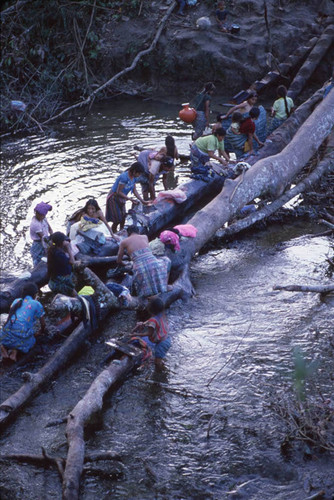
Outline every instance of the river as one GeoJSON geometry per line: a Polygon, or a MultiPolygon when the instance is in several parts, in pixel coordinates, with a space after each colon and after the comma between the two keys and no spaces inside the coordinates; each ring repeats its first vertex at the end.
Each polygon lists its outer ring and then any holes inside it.
{"type": "MultiPolygon", "coordinates": [[[[333,456],[301,441],[293,441],[288,453],[283,453],[281,446],[287,434],[286,419],[278,417],[279,409],[288,404],[292,412],[296,398],[294,390],[294,354],[298,348],[306,364],[317,360],[317,368],[310,374],[306,384],[306,401],[330,401],[333,409],[333,334],[334,314],[333,303],[329,298],[321,300],[318,294],[272,291],[275,284],[329,284],[331,279],[326,258],[333,258],[333,243],[329,237],[311,237],[320,229],[313,224],[301,220],[292,225],[273,225],[265,230],[241,237],[192,261],[191,277],[196,293],[187,303],[175,302],[168,311],[172,343],[163,373],[155,373],[151,365],[140,370],[106,398],[104,410],[96,426],[87,432],[87,454],[108,449],[121,454],[122,462],[93,463],[82,479],[81,498],[85,500],[105,499],[162,500],[217,500],[235,498],[258,500],[303,500],[324,488],[328,500],[334,495],[333,456]]],[[[188,153],[190,129],[176,119],[178,106],[131,100],[110,102],[96,107],[90,116],[66,121],[53,137],[32,136],[2,144],[2,268],[18,275],[30,266],[28,228],[35,204],[41,200],[50,202],[53,207],[49,219],[54,230],[62,230],[66,218],[90,197],[96,197],[103,207],[106,195],[116,175],[133,161],[133,146],[162,146],[166,135],[172,134],[181,153],[188,153]]],[[[121,312],[109,318],[101,335],[85,346],[79,358],[26,407],[0,438],[0,453],[41,453],[42,446],[51,454],[66,456],[65,425],[46,427],[49,422],[66,417],[101,370],[108,349],[104,341],[113,336],[121,336],[135,325],[135,312],[121,312]]],[[[0,465],[0,499],[40,500],[61,498],[61,483],[56,471],[11,461],[0,465]]],[[[35,371],[43,361],[41,357],[31,365],[4,375],[0,382],[1,402],[21,385],[21,371],[35,371]]],[[[187,167],[177,170],[180,183],[188,177],[187,167]]]]}

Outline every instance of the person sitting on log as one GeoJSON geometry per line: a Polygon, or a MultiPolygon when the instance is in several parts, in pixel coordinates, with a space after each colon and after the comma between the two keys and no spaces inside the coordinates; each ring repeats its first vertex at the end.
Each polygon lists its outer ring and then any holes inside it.
{"type": "Polygon", "coordinates": [[[34,345],[36,341],[35,337],[44,332],[45,328],[44,307],[35,298],[38,292],[38,288],[36,284],[32,282],[27,282],[23,287],[21,293],[22,298],[15,299],[10,308],[7,320],[0,332],[1,352],[3,359],[9,359],[16,362],[18,352],[27,353],[34,345]],[[41,329],[36,333],[35,326],[36,320],[40,320],[41,329]]]}
{"type": "Polygon", "coordinates": [[[236,111],[240,112],[243,115],[249,115],[250,110],[254,107],[257,101],[258,97],[256,93],[257,92],[250,92],[248,97],[246,100],[239,104],[234,106],[223,116],[223,120],[227,119],[236,111]]]}
{"type": "Polygon", "coordinates": [[[274,101],[273,105],[271,109],[271,115],[273,118],[271,124],[269,133],[271,133],[276,129],[290,116],[294,109],[294,103],[291,97],[287,97],[287,88],[283,85],[278,86],[276,91],[278,99],[274,101]]]}
{"type": "Polygon", "coordinates": [[[164,188],[166,190],[168,189],[167,182],[167,174],[174,170],[174,156],[169,156],[163,153],[152,150],[143,150],[138,156],[137,161],[142,164],[144,171],[139,180],[142,190],[143,197],[147,202],[150,198],[151,202],[156,198],[155,185],[161,174],[164,188]]]}
{"type": "Polygon", "coordinates": [[[89,229],[95,229],[95,230],[103,233],[106,237],[110,236],[117,241],[119,241],[119,237],[114,234],[97,202],[95,199],[89,199],[86,203],[84,207],[75,213],[69,220],[70,225],[69,232],[69,236],[71,240],[74,240],[78,231],[86,231],[89,229]]]}
{"type": "Polygon", "coordinates": [[[30,236],[33,241],[30,251],[32,258],[34,267],[46,256],[46,252],[47,244],[45,240],[53,233],[52,229],[49,223],[46,218],[47,213],[52,210],[52,206],[44,202],[40,202],[34,207],[35,214],[32,219],[30,225],[30,236]]]}
{"type": "Polygon", "coordinates": [[[236,135],[230,128],[227,131],[226,138],[231,149],[235,154],[238,159],[244,155],[245,153],[250,154],[253,152],[254,145],[253,144],[253,139],[257,142],[259,146],[263,146],[263,142],[259,140],[255,132],[256,127],[254,122],[258,119],[260,112],[259,108],[255,107],[250,110],[249,117],[242,120],[240,127],[240,134],[236,135]]]}
{"type": "Polygon", "coordinates": [[[168,324],[164,308],[164,304],[160,297],[155,297],[149,301],[148,310],[150,314],[150,318],[144,322],[138,322],[131,333],[142,338],[148,345],[154,354],[155,362],[155,366],[160,369],[163,368],[163,360],[171,346],[171,340],[169,334],[168,324]]]}
{"type": "Polygon", "coordinates": [[[118,176],[108,195],[106,203],[106,221],[112,221],[112,230],[115,234],[117,230],[117,226],[120,225],[120,229],[124,228],[126,216],[126,201],[133,201],[128,195],[131,191],[141,203],[146,204],[148,203],[139,195],[135,186],[139,179],[144,173],[144,169],[142,163],[136,162],[131,165],[131,167],[118,176]]]}
{"type": "Polygon", "coordinates": [[[135,288],[139,297],[148,297],[165,292],[169,289],[168,284],[168,279],[171,263],[168,257],[155,258],[149,245],[148,236],[139,234],[139,229],[135,226],[130,226],[127,230],[129,236],[121,241],[117,257],[117,263],[121,264],[125,250],[130,257],[133,263],[134,279],[135,288]]]}
{"type": "Polygon", "coordinates": [[[220,30],[223,32],[229,32],[229,27],[226,23],[226,19],[227,17],[230,13],[225,7],[225,1],[221,1],[217,3],[217,8],[215,12],[216,21],[220,30]]]}
{"type": "Polygon", "coordinates": [[[213,134],[207,136],[203,136],[197,139],[191,146],[190,158],[191,160],[191,169],[194,174],[207,175],[209,168],[208,162],[213,159],[224,165],[226,165],[229,160],[229,155],[225,152],[224,145],[224,138],[226,134],[225,129],[221,127],[215,130],[213,134]],[[218,155],[214,153],[218,148],[218,155]]]}
{"type": "Polygon", "coordinates": [[[55,232],[51,237],[52,245],[49,247],[47,256],[48,274],[49,279],[48,284],[49,288],[55,293],[58,293],[73,297],[77,297],[73,275],[73,265],[75,262],[70,240],[63,232],[55,232]]]}

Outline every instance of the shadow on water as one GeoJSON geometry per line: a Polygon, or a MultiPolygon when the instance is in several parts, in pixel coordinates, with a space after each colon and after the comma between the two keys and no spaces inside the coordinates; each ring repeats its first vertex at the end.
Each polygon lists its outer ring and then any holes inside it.
{"type": "MultiPolygon", "coordinates": [[[[232,242],[228,246],[197,257],[192,261],[191,277],[197,294],[186,303],[177,302],[167,311],[173,343],[166,359],[166,371],[157,375],[150,365],[129,377],[119,389],[106,397],[104,410],[96,427],[87,434],[87,452],[110,450],[121,454],[122,464],[93,464],[82,480],[81,499],[204,499],[301,500],[324,488],[328,499],[334,493],[333,474],[333,458],[327,453],[314,452],[310,460],[304,460],[303,444],[287,459],[279,450],[286,433],[285,424],[271,408],[270,401],[293,383],[293,349],[299,347],[308,360],[319,359],[320,365],[315,381],[322,395],[333,401],[333,338],[334,309],[330,301],[321,301],[319,295],[272,291],[275,284],[328,284],[326,258],[334,256],[330,239],[308,237],[315,227],[297,226],[276,226],[232,242]]],[[[5,233],[10,248],[4,251],[7,265],[21,261],[26,264],[29,244],[25,237],[35,200],[42,198],[54,205],[51,221],[57,230],[61,228],[66,214],[72,212],[90,196],[96,196],[101,204],[116,174],[132,162],[132,145],[162,145],[164,134],[173,133],[180,151],[187,152],[188,139],[183,126],[172,117],[155,116],[149,103],[145,108],[116,105],[106,110],[101,106],[82,128],[83,138],[73,134],[60,140],[29,138],[18,159],[7,164],[9,186],[5,196],[9,211],[6,217],[5,233]],[[14,180],[19,171],[25,177],[14,180]]],[[[26,407],[21,416],[6,429],[0,443],[2,453],[41,453],[42,446],[51,454],[66,456],[65,425],[46,427],[49,422],[66,416],[80,399],[102,368],[101,362],[109,352],[103,342],[113,335],[120,336],[135,325],[135,312],[121,312],[110,318],[101,338],[95,338],[86,347],[77,363],[66,370],[40,395],[26,407]]],[[[61,498],[61,485],[56,471],[10,462],[2,465],[0,476],[1,498],[31,500],[61,498]]],[[[22,384],[19,372],[1,378],[1,401],[22,384]]]]}

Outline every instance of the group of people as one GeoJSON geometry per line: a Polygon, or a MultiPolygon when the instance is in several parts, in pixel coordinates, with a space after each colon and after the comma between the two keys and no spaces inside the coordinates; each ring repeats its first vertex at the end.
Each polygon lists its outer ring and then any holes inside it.
{"type": "MultiPolygon", "coordinates": [[[[250,92],[246,100],[239,104],[234,106],[225,114],[218,114],[214,125],[210,127],[210,106],[215,87],[212,82],[208,82],[195,99],[194,106],[196,117],[193,126],[194,130],[192,137],[194,141],[191,147],[191,155],[192,169],[194,173],[203,173],[208,170],[208,162],[213,159],[225,165],[230,159],[229,153],[234,153],[237,159],[253,153],[255,148],[263,147],[265,138],[267,117],[264,108],[256,106],[258,95],[254,92],[250,92]],[[257,132],[257,122],[261,122],[261,132],[262,138],[260,139],[257,132]],[[210,134],[204,135],[207,127],[211,128],[210,134]],[[228,119],[232,121],[229,125],[224,126],[228,119]]],[[[278,127],[290,116],[294,109],[294,102],[287,94],[287,88],[281,84],[277,89],[277,97],[271,109],[271,122],[268,133],[272,133],[278,127]]]]}

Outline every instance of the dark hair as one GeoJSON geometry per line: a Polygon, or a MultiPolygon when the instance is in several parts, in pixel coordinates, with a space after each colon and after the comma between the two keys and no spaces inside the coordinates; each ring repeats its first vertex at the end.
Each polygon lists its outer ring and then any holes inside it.
{"type": "Polygon", "coordinates": [[[216,120],[217,122],[221,122],[223,118],[224,114],[221,113],[217,115],[216,120]]]}
{"type": "Polygon", "coordinates": [[[181,235],[180,231],[176,228],[172,227],[168,227],[164,230],[166,231],[170,231],[173,232],[179,236],[181,236],[181,235]]]}
{"type": "Polygon", "coordinates": [[[144,168],[143,164],[137,161],[138,162],[135,162],[129,167],[128,172],[129,172],[133,175],[136,172],[140,174],[143,174],[144,172],[144,168]]]}
{"type": "Polygon", "coordinates": [[[257,99],[258,95],[255,91],[251,91],[249,94],[249,95],[246,100],[248,101],[250,99],[254,97],[256,97],[257,99]]]}
{"type": "Polygon", "coordinates": [[[135,225],[132,225],[128,227],[127,230],[128,235],[130,235],[134,233],[137,234],[141,233],[140,232],[139,228],[135,225]]]}
{"type": "Polygon", "coordinates": [[[56,232],[51,235],[51,241],[54,243],[48,248],[47,255],[47,261],[48,279],[49,279],[57,274],[57,270],[55,266],[55,254],[58,249],[61,248],[65,240],[70,241],[69,239],[64,233],[60,232],[56,232]]]}
{"type": "Polygon", "coordinates": [[[237,122],[241,122],[243,118],[243,117],[242,113],[238,112],[239,111],[234,111],[232,115],[232,121],[237,122]]]}
{"type": "Polygon", "coordinates": [[[167,155],[173,158],[175,157],[175,142],[174,138],[170,135],[167,135],[166,140],[165,138],[165,143],[167,151],[167,155]]]}
{"type": "Polygon", "coordinates": [[[155,298],[150,300],[148,305],[148,309],[151,314],[156,315],[162,313],[164,310],[164,304],[161,298],[159,297],[155,297],[155,298]]]}
{"type": "Polygon", "coordinates": [[[212,133],[217,137],[219,134],[219,136],[223,136],[223,138],[226,134],[226,130],[222,127],[218,128],[212,133]]]}
{"type": "Polygon", "coordinates": [[[253,107],[249,112],[249,116],[252,118],[258,118],[260,114],[260,109],[257,107],[253,107]]]}
{"type": "Polygon", "coordinates": [[[87,210],[88,206],[94,206],[94,207],[96,210],[97,211],[101,210],[96,200],[94,199],[89,199],[86,203],[83,209],[85,211],[87,210]]]}
{"type": "Polygon", "coordinates": [[[61,247],[63,243],[65,240],[69,241],[69,238],[63,233],[59,231],[58,231],[54,233],[50,236],[51,240],[56,246],[61,247]]]}
{"type": "Polygon", "coordinates": [[[207,92],[215,90],[215,85],[211,82],[207,82],[204,86],[204,91],[207,92]]]}
{"type": "Polygon", "coordinates": [[[284,85],[280,85],[279,87],[278,85],[276,92],[277,92],[277,96],[284,99],[285,109],[286,113],[288,117],[290,116],[291,112],[289,109],[286,97],[287,97],[287,89],[284,85]]]}
{"type": "Polygon", "coordinates": [[[17,310],[21,307],[24,299],[28,295],[34,298],[37,293],[39,289],[35,283],[33,282],[28,282],[30,281],[24,283],[21,289],[21,296],[14,305],[11,305],[6,322],[3,326],[4,327],[11,321],[13,324],[16,319],[16,314],[17,310]],[[12,318],[15,314],[15,318],[13,321],[12,318]]]}

